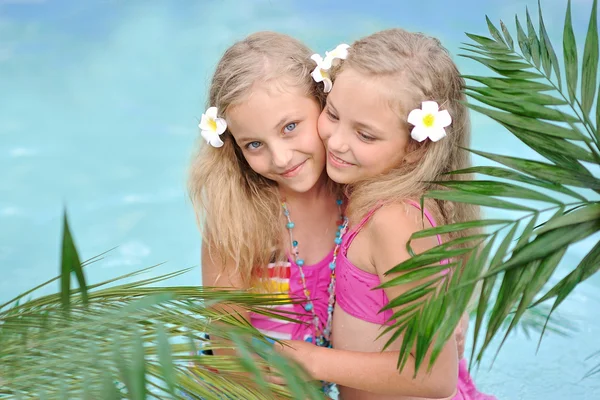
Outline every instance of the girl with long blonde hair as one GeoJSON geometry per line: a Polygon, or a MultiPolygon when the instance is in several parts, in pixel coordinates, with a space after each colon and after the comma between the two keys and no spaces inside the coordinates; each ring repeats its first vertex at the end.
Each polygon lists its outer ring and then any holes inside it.
{"type": "MultiPolygon", "coordinates": [[[[306,367],[315,378],[338,383],[342,399],[405,399],[422,398],[492,399],[478,392],[468,373],[465,360],[460,360],[454,336],[445,344],[430,371],[422,367],[416,376],[414,358],[410,358],[405,368],[398,374],[396,363],[402,340],[398,338],[382,353],[384,346],[395,332],[381,333],[382,329],[391,323],[395,309],[380,310],[392,300],[427,281],[413,282],[378,290],[379,285],[399,276],[385,272],[411,257],[405,247],[412,234],[425,228],[477,219],[479,211],[477,206],[436,200],[426,201],[422,211],[419,202],[427,190],[437,187],[433,182],[445,179],[444,173],[470,166],[468,154],[463,148],[469,146],[470,126],[463,90],[464,83],[453,61],[437,39],[399,29],[377,32],[356,42],[348,49],[348,56],[334,71],[333,87],[327,98],[325,108],[319,119],[319,132],[327,151],[327,174],[333,181],[345,185],[348,196],[347,215],[350,221],[349,232],[344,236],[337,264],[336,302],[333,323],[333,349],[309,349],[301,343],[290,343],[292,347],[282,347],[281,351],[294,357],[306,367]]],[[[414,252],[419,253],[455,238],[436,236],[412,241],[414,252]]],[[[451,274],[450,266],[440,265],[427,268],[439,268],[439,283],[451,274]]]]}
{"type": "Polygon", "coordinates": [[[304,341],[319,346],[329,346],[334,299],[334,267],[344,228],[343,202],[336,185],[329,180],[325,172],[325,151],[317,132],[317,122],[324,103],[324,93],[310,76],[314,66],[309,49],[296,39],[275,32],[257,32],[232,45],[220,59],[211,82],[206,111],[200,123],[202,142],[192,161],[189,180],[189,191],[202,232],[202,276],[204,285],[280,293],[301,302],[296,304],[275,307],[272,311],[293,312],[297,322],[246,312],[240,308],[233,309],[271,339],[304,341]]]}

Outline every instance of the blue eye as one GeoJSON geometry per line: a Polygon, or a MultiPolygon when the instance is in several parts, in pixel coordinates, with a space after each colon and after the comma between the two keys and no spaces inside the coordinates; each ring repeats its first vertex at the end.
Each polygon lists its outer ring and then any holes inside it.
{"type": "Polygon", "coordinates": [[[248,143],[245,147],[248,149],[253,150],[259,148],[261,146],[261,142],[257,141],[255,141],[248,143]]]}
{"type": "Polygon", "coordinates": [[[294,122],[287,124],[284,128],[284,132],[288,133],[289,132],[293,131],[296,127],[297,125],[298,124],[294,122]]]}

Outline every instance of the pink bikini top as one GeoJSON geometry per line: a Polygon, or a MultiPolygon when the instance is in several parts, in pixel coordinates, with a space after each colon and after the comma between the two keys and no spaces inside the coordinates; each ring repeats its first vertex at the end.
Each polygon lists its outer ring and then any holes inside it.
{"type": "MultiPolygon", "coordinates": [[[[381,283],[378,275],[361,270],[350,262],[347,257],[347,252],[353,240],[370,218],[382,205],[379,205],[370,211],[360,222],[356,227],[352,229],[344,236],[336,266],[336,286],[335,291],[337,304],[347,313],[362,320],[381,325],[390,325],[393,321],[388,321],[393,314],[393,310],[387,310],[379,312],[389,301],[383,289],[372,289],[381,283]]],[[[432,226],[436,226],[435,221],[430,213],[425,209],[424,214],[432,226]]],[[[408,202],[420,210],[419,204],[413,201],[408,202]]],[[[438,243],[442,244],[441,236],[437,235],[438,243]]],[[[443,260],[440,264],[447,264],[449,260],[443,260]]]]}
{"type": "MultiPolygon", "coordinates": [[[[270,310],[277,314],[277,310],[288,311],[280,315],[301,321],[301,323],[293,322],[262,314],[250,313],[250,319],[251,324],[265,334],[280,339],[304,340],[313,335],[314,331],[312,323],[313,315],[304,309],[304,303],[296,303],[298,304],[277,306],[270,310]],[[289,312],[296,313],[291,316],[289,312]]],[[[329,265],[333,260],[333,248],[322,260],[312,265],[305,265],[301,268],[304,273],[306,286],[310,293],[316,315],[324,326],[327,319],[329,294],[328,290],[331,272],[329,265]]],[[[289,254],[287,263],[272,263],[268,265],[267,271],[270,289],[274,293],[287,293],[287,297],[292,299],[305,300],[304,287],[301,276],[300,269],[289,254]]]]}

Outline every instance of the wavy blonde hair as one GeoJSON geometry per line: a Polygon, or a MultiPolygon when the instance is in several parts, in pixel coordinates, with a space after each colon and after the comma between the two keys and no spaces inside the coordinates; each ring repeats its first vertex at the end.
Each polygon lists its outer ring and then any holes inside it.
{"type": "MultiPolygon", "coordinates": [[[[224,145],[219,149],[201,142],[192,159],[188,183],[189,193],[211,257],[218,257],[222,265],[231,260],[235,265],[235,271],[245,285],[251,286],[269,262],[284,259],[283,247],[281,243],[281,207],[276,183],[260,175],[251,169],[230,132],[226,130],[221,136],[224,145]]],[[[226,117],[228,110],[246,100],[255,86],[266,83],[275,85],[282,89],[293,87],[301,88],[307,96],[316,99],[322,108],[324,104],[324,94],[309,75],[315,64],[310,58],[312,51],[299,41],[289,36],[273,32],[257,32],[227,48],[217,66],[210,87],[207,107],[216,106],[220,117],[226,117]]]]}
{"type": "MultiPolygon", "coordinates": [[[[368,78],[385,79],[393,91],[398,114],[403,116],[407,132],[411,131],[406,119],[410,110],[421,107],[421,101],[436,101],[442,109],[447,109],[452,118],[452,123],[446,130],[447,136],[438,142],[410,140],[406,151],[407,157],[402,163],[383,175],[349,185],[347,189],[351,195],[347,213],[353,221],[364,215],[379,202],[394,202],[409,199],[419,200],[426,191],[440,188],[428,182],[446,179],[444,173],[468,167],[470,163],[469,153],[459,147],[468,147],[470,142],[470,124],[468,110],[464,103],[466,98],[463,92],[465,84],[449,54],[437,39],[418,33],[412,33],[399,29],[390,29],[373,34],[357,41],[350,47],[347,58],[334,72],[335,77],[347,69],[351,69],[368,78]]],[[[480,211],[478,206],[437,200],[433,200],[426,203],[433,213],[438,223],[443,224],[477,219],[480,211]]],[[[464,232],[454,236],[465,236],[464,232]]],[[[463,176],[455,179],[467,179],[463,176]]]]}

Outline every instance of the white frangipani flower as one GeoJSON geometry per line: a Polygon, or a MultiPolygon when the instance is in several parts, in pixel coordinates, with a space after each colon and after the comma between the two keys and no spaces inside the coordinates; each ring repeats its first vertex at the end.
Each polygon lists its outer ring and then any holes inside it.
{"type": "Polygon", "coordinates": [[[326,51],[326,55],[324,59],[320,54],[314,54],[310,57],[317,65],[311,74],[312,77],[317,83],[322,82],[324,83],[324,92],[327,93],[332,89],[332,83],[329,71],[339,60],[347,58],[349,45],[345,44],[341,44],[331,51],[326,51]]]}
{"type": "Polygon", "coordinates": [[[324,62],[323,58],[318,54],[312,54],[311,58],[317,65],[311,74],[312,77],[317,83],[322,82],[324,83],[324,92],[327,93],[332,89],[332,83],[328,69],[323,66],[324,62]]]}
{"type": "Polygon", "coordinates": [[[199,125],[202,137],[212,146],[217,148],[223,146],[224,142],[220,139],[220,135],[225,132],[227,125],[226,121],[222,118],[217,117],[218,112],[217,107],[209,107],[202,116],[199,125]]]}
{"type": "Polygon", "coordinates": [[[450,115],[447,110],[439,110],[438,104],[434,101],[423,101],[421,109],[415,109],[410,112],[408,116],[408,122],[414,126],[411,132],[411,137],[417,141],[421,142],[427,138],[435,142],[446,136],[445,128],[451,124],[452,120],[450,115]]]}
{"type": "Polygon", "coordinates": [[[323,68],[328,69],[336,65],[339,61],[347,58],[348,54],[348,50],[350,45],[341,43],[343,44],[338,45],[334,50],[330,51],[326,51],[326,55],[323,64],[323,68]]]}

